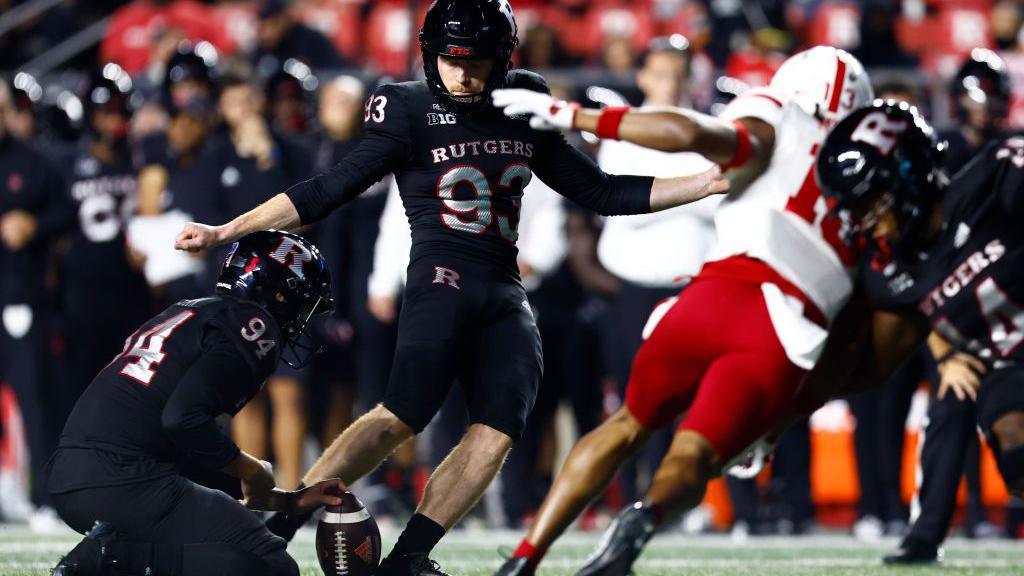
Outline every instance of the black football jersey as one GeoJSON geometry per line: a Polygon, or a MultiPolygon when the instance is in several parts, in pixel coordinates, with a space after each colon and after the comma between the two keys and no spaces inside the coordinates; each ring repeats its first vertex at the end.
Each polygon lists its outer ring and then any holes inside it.
{"type": "Polygon", "coordinates": [[[131,456],[143,456],[163,461],[173,461],[174,447],[164,432],[162,422],[164,407],[181,380],[202,355],[213,346],[229,342],[250,370],[225,382],[218,382],[216,393],[224,412],[233,415],[256,393],[277,365],[279,337],[277,324],[263,308],[251,302],[227,295],[196,300],[185,300],[171,306],[144,324],[126,340],[124,350],[98,374],[77,402],[65,425],[59,445],[65,448],[91,448],[131,456]]]}
{"type": "MultiPolygon", "coordinates": [[[[531,130],[526,118],[510,119],[491,107],[473,115],[449,113],[437,102],[425,81],[383,85],[365,102],[366,135],[350,153],[332,169],[287,191],[304,225],[320,219],[336,207],[348,201],[391,172],[395,174],[412,232],[411,262],[428,255],[455,256],[498,268],[511,277],[518,278],[516,239],[522,193],[534,173],[556,191],[593,210],[606,214],[648,213],[652,177],[610,176],[601,172],[591,160],[567,143],[560,133],[531,130]]],[[[526,71],[511,71],[508,86],[548,92],[542,77],[526,71]]]]}
{"type": "Polygon", "coordinates": [[[882,308],[903,309],[914,307],[927,316],[935,330],[959,348],[972,353],[996,367],[1024,362],[1024,263],[1024,148],[1024,138],[1013,137],[988,145],[953,178],[943,201],[945,226],[930,247],[913,262],[866,262],[863,267],[865,284],[873,301],[882,308]]]}
{"type": "Polygon", "coordinates": [[[69,193],[78,213],[78,225],[71,235],[68,250],[63,259],[62,273],[65,295],[108,294],[113,290],[123,290],[129,285],[138,288],[141,276],[129,266],[126,253],[126,228],[137,207],[137,171],[139,167],[131,151],[123,149],[109,165],[99,161],[86,151],[80,154],[69,168],[69,193]]]}

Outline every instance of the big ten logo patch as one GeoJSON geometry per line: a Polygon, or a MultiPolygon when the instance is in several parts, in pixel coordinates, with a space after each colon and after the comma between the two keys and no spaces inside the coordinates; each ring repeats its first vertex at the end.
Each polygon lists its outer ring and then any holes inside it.
{"type": "Polygon", "coordinates": [[[434,269],[435,273],[432,283],[435,284],[447,285],[461,291],[458,281],[461,279],[461,275],[456,271],[445,267],[435,266],[434,269]]]}
{"type": "Polygon", "coordinates": [[[426,114],[427,118],[427,126],[446,125],[455,125],[457,121],[455,114],[441,113],[435,113],[431,112],[426,114]]]}

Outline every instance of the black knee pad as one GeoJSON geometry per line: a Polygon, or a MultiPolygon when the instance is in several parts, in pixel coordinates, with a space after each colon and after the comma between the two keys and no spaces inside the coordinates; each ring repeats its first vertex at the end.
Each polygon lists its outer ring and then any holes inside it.
{"type": "Polygon", "coordinates": [[[1012,492],[1019,494],[1024,491],[1024,445],[1010,450],[1001,451],[997,460],[999,469],[1002,475],[1007,488],[1012,492]]]}
{"type": "Polygon", "coordinates": [[[261,556],[234,545],[223,543],[205,543],[201,544],[188,544],[183,547],[182,576],[245,576],[252,575],[275,576],[299,576],[299,568],[296,562],[283,550],[276,551],[265,556],[261,556]]]}

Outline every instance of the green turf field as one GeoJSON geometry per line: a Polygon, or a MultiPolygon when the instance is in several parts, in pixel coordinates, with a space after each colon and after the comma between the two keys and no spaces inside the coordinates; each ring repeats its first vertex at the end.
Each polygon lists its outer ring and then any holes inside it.
{"type": "MultiPolygon", "coordinates": [[[[689,537],[669,535],[655,539],[637,568],[637,575],[694,576],[806,576],[822,574],[849,576],[902,576],[922,574],[941,576],[953,575],[994,576],[1024,575],[1024,543],[999,541],[973,542],[957,539],[947,544],[945,564],[940,568],[894,569],[881,566],[880,556],[895,545],[894,539],[875,545],[865,545],[845,536],[814,536],[803,538],[755,538],[739,546],[724,536],[689,537]]],[[[452,576],[487,576],[500,564],[497,548],[514,546],[517,535],[505,532],[454,532],[440,545],[434,556],[452,576]]],[[[21,528],[0,528],[0,576],[45,576],[58,557],[76,541],[76,536],[44,537],[32,535],[21,528]]],[[[540,575],[571,575],[590,551],[599,536],[590,534],[572,534],[551,552],[542,567],[540,575]]],[[[313,531],[307,530],[300,533],[290,549],[302,567],[304,576],[320,576],[313,548],[313,531]]]]}

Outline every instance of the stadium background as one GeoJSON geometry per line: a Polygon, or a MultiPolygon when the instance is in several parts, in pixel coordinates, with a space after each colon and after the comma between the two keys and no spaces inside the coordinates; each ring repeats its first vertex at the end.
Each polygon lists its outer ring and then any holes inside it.
{"type": "MultiPolygon", "coordinates": [[[[643,0],[549,1],[520,0],[514,3],[521,39],[516,62],[545,74],[555,89],[576,100],[594,96],[590,86],[610,87],[635,104],[640,103],[633,72],[649,41],[657,36],[681,34],[688,39],[692,56],[689,95],[694,108],[713,112],[739,84],[718,81],[724,75],[750,86],[764,85],[787,54],[808,46],[825,43],[850,50],[868,67],[876,84],[908,81],[927,115],[940,127],[950,127],[952,115],[947,86],[953,73],[973,48],[996,49],[1008,64],[1015,86],[1008,123],[1012,127],[1024,127],[1024,9],[1015,1],[966,0],[844,1],[643,0]]],[[[82,88],[101,63],[117,62],[136,79],[137,88],[160,79],[162,61],[170,57],[178,40],[207,41],[218,51],[219,68],[251,66],[258,78],[268,51],[259,47],[260,20],[279,16],[282,10],[327,38],[337,53],[329,69],[310,62],[313,76],[298,73],[301,89],[295,96],[307,121],[293,136],[310,146],[317,134],[317,86],[342,73],[361,78],[369,89],[382,78],[416,78],[420,54],[414,37],[427,2],[330,0],[196,2],[191,0],[143,1],[0,0],[0,70],[15,89],[15,107],[37,119],[29,139],[45,152],[71,146],[86,133],[82,109],[67,105],[70,93],[82,97],[82,88]]],[[[810,426],[810,494],[818,524],[846,528],[856,520],[860,491],[853,441],[855,422],[844,403],[832,403],[813,417],[810,426]]],[[[23,495],[27,486],[26,441],[11,388],[0,385],[0,416],[4,432],[0,452],[0,517],[17,522],[31,516],[23,495]]],[[[378,495],[373,486],[384,486],[383,514],[406,507],[422,486],[433,455],[443,453],[444,434],[435,434],[373,478],[365,492],[378,495]]],[[[552,432],[537,464],[517,479],[542,486],[559,456],[575,436],[565,401],[559,418],[542,424],[552,432]]],[[[917,435],[928,394],[920,389],[908,415],[900,492],[905,503],[913,494],[917,435]]],[[[1004,525],[1011,505],[987,449],[981,466],[982,498],[994,523],[1004,525]]],[[[315,451],[317,434],[332,414],[324,414],[329,393],[311,385],[301,400],[313,416],[306,425],[306,452],[315,451]]],[[[708,495],[707,508],[716,529],[728,529],[734,516],[725,485],[719,480],[708,495]]],[[[150,90],[146,102],[153,124],[133,127],[132,141],[141,142],[145,131],[162,131],[159,91],[150,90]]],[[[592,377],[590,396],[607,410],[618,401],[605,373],[592,377]]],[[[572,297],[576,314],[603,296],[588,292],[566,262],[561,275],[584,295],[572,297]]],[[[510,518],[485,502],[479,520],[514,528],[528,517],[529,503],[522,518],[510,518]]],[[[762,503],[768,507],[786,498],[769,472],[759,479],[762,503]]],[[[60,364],[65,339],[90,337],[56,329],[48,342],[48,357],[60,364]]],[[[51,397],[64,387],[43,378],[36,384],[45,403],[61,404],[71,400],[51,397]]],[[[579,357],[580,365],[600,366],[600,353],[591,348],[579,357]]],[[[613,511],[624,499],[612,494],[604,504],[613,511]]],[[[350,386],[360,409],[359,384],[350,386]]],[[[272,103],[288,95],[266,94],[272,103]]],[[[587,522],[600,523],[601,514],[592,514],[587,522]]],[[[51,281],[47,290],[60,292],[60,286],[51,281]]],[[[351,414],[334,414],[344,422],[351,414]]]]}

